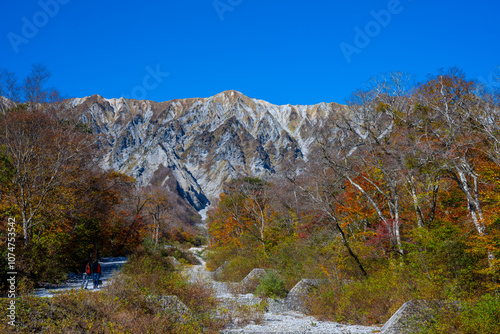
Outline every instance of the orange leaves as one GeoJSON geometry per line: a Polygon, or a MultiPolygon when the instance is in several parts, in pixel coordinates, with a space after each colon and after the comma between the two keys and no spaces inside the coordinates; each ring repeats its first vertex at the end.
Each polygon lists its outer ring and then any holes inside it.
{"type": "Polygon", "coordinates": [[[219,204],[217,208],[209,217],[209,223],[208,225],[210,233],[215,243],[219,245],[240,245],[241,241],[240,238],[244,233],[252,228],[252,221],[249,216],[248,212],[245,208],[245,198],[239,194],[228,195],[223,193],[220,196],[219,204]]]}
{"type": "Polygon", "coordinates": [[[240,226],[236,222],[236,220],[229,216],[221,216],[217,217],[211,216],[209,222],[208,228],[212,238],[213,246],[217,246],[232,245],[236,246],[241,244],[239,238],[241,230],[240,226]]]}
{"type": "Polygon", "coordinates": [[[240,245],[247,243],[254,245],[254,247],[265,250],[267,246],[276,243],[276,239],[279,238],[279,233],[274,227],[273,222],[276,217],[270,204],[270,199],[267,195],[267,185],[259,179],[244,178],[246,179],[236,180],[226,186],[226,192],[220,195],[220,199],[217,208],[209,214],[209,218],[208,222],[209,230],[214,245],[240,245]]]}
{"type": "MultiPolygon", "coordinates": [[[[363,194],[358,191],[350,182],[346,182],[344,187],[345,189],[342,195],[343,205],[339,205],[335,208],[337,212],[342,214],[346,219],[348,221],[360,220],[365,219],[372,219],[376,217],[376,213],[374,209],[367,201],[363,194]]],[[[355,182],[360,184],[365,189],[369,189],[370,185],[363,179],[358,177],[359,178],[353,178],[355,182]]]]}

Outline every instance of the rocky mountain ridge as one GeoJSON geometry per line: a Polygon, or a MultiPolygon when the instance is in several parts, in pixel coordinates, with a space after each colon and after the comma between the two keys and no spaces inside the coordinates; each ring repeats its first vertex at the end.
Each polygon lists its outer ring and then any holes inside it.
{"type": "Polygon", "coordinates": [[[141,184],[148,184],[154,177],[163,185],[172,184],[173,177],[178,191],[197,211],[205,209],[211,201],[220,194],[223,182],[241,175],[266,178],[271,175],[286,161],[293,163],[307,158],[312,145],[314,131],[329,122],[332,115],[345,111],[345,106],[334,103],[322,103],[314,105],[275,105],[261,100],[250,98],[236,91],[226,91],[211,97],[205,98],[176,99],[165,102],[142,101],[123,99],[106,99],[97,95],[66,100],[65,107],[92,128],[93,132],[101,135],[101,144],[105,152],[101,164],[104,168],[112,168],[132,176],[141,184]]]}

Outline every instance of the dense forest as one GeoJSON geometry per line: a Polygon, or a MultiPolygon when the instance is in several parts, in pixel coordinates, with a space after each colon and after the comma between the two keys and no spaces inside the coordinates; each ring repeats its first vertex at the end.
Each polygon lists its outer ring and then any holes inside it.
{"type": "Polygon", "coordinates": [[[344,114],[331,115],[335,130],[318,130],[315,137],[316,147],[302,166],[284,166],[272,181],[244,177],[227,185],[216,206],[209,214],[210,250],[209,266],[214,269],[224,264],[223,278],[238,281],[254,267],[275,269],[289,290],[301,278],[328,278],[331,283],[319,288],[310,304],[312,313],[331,319],[359,323],[383,323],[405,302],[413,299],[436,300],[459,300],[485,309],[481,316],[472,311],[464,314],[470,321],[462,319],[473,331],[465,331],[456,315],[448,315],[443,332],[487,332],[499,324],[500,303],[496,293],[500,286],[500,109],[499,90],[468,79],[460,70],[453,68],[430,77],[423,83],[414,83],[411,76],[403,73],[393,73],[374,78],[366,87],[355,92],[349,100],[344,114]],[[487,322],[496,318],[494,325],[487,322]]]}

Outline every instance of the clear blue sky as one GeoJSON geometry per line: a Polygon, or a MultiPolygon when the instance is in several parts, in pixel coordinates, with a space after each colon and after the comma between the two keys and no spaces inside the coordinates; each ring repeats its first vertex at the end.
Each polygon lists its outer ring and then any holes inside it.
{"type": "Polygon", "coordinates": [[[32,63],[43,63],[52,73],[51,83],[68,96],[81,97],[96,94],[109,98],[125,95],[163,101],[175,98],[205,97],[230,89],[277,104],[312,104],[322,102],[342,102],[371,76],[380,73],[400,70],[416,74],[420,80],[444,67],[457,66],[463,69],[469,77],[487,80],[491,71],[500,64],[500,2],[492,0],[375,0],[345,1],[323,0],[151,0],[134,1],[116,0],[42,0],[48,7],[35,0],[4,1],[0,15],[0,66],[25,77],[32,63]],[[390,17],[382,15],[378,22],[371,13],[389,9],[390,17]],[[369,33],[368,40],[357,37],[356,27],[364,34],[369,33]],[[153,76],[148,74],[157,68],[164,74],[153,76]],[[341,46],[351,45],[347,58],[341,46]],[[32,23],[37,31],[28,28],[32,23]]]}

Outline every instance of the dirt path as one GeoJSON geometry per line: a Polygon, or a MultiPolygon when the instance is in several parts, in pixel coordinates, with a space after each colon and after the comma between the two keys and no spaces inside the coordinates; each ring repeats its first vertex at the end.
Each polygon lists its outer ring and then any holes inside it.
{"type": "MultiPolygon", "coordinates": [[[[52,297],[65,291],[81,289],[82,279],[81,275],[72,275],[66,283],[65,283],[44,288],[36,289],[34,293],[35,296],[44,297],[52,297]]],[[[101,274],[101,279],[103,283],[101,287],[107,286],[114,272],[119,270],[122,265],[127,261],[127,257],[103,257],[100,262],[102,275],[101,274]]],[[[90,291],[92,291],[92,280],[90,280],[88,286],[90,291]]]]}
{"type": "MultiPolygon", "coordinates": [[[[263,321],[259,324],[252,324],[241,327],[233,326],[224,331],[225,334],[234,333],[285,333],[289,334],[310,333],[324,334],[349,333],[353,334],[358,333],[363,334],[368,333],[379,332],[381,327],[373,326],[366,326],[348,325],[332,322],[318,320],[314,317],[291,311],[276,313],[269,312],[265,313],[263,321]]],[[[202,264],[190,266],[185,269],[185,273],[190,280],[199,280],[211,284],[217,296],[222,302],[226,301],[249,304],[257,303],[261,300],[251,294],[243,295],[235,295],[230,293],[226,283],[213,281],[212,275],[206,268],[205,261],[198,255],[203,252],[204,248],[191,248],[190,251],[197,256],[202,264]]]]}

